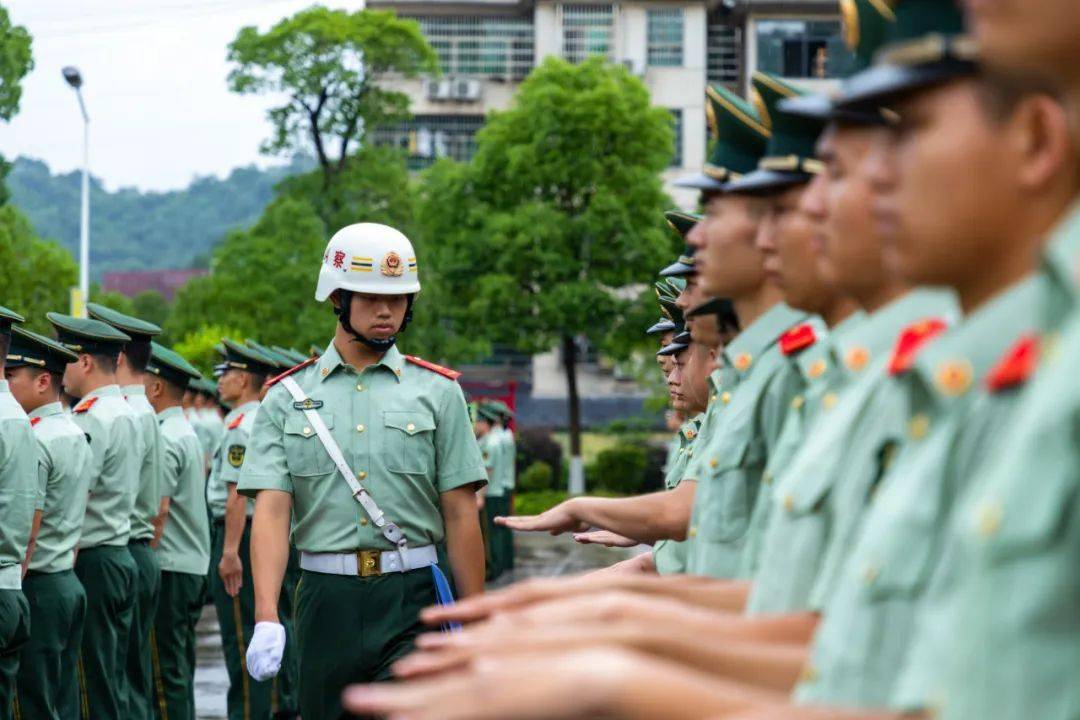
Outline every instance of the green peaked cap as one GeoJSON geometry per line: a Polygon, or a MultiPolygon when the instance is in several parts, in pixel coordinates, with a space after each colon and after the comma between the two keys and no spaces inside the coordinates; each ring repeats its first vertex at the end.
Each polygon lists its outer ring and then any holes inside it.
{"type": "Polygon", "coordinates": [[[293,348],[286,348],[274,345],[270,347],[280,355],[281,355],[289,359],[293,365],[301,363],[307,360],[309,358],[293,348]]]}
{"type": "Polygon", "coordinates": [[[223,338],[221,342],[226,369],[232,368],[265,375],[273,374],[279,367],[279,361],[251,347],[236,342],[228,338],[223,338]]]}
{"type": "Polygon", "coordinates": [[[706,114],[710,135],[714,141],[712,149],[702,172],[679,179],[674,184],[680,187],[689,187],[707,191],[721,191],[724,183],[736,176],[750,172],[755,168],[765,149],[770,132],[754,108],[736,94],[721,86],[707,86],[706,91],[706,114]]]}
{"type": "Polygon", "coordinates": [[[16,326],[12,330],[11,344],[7,352],[6,363],[8,368],[28,366],[44,369],[57,373],[63,373],[67,364],[78,360],[78,355],[52,339],[16,326]]]}
{"type": "Polygon", "coordinates": [[[841,107],[862,104],[887,102],[901,95],[938,85],[958,77],[971,76],[978,71],[978,51],[974,40],[965,33],[964,17],[957,0],[894,0],[895,23],[890,24],[885,44],[875,55],[873,65],[849,79],[843,84],[837,103],[841,107]]]}
{"type": "MultiPolygon", "coordinates": [[[[665,211],[664,215],[670,227],[676,231],[684,240],[692,228],[701,220],[702,216],[678,210],[665,211]]],[[[681,256],[675,262],[661,270],[659,274],[663,277],[675,277],[695,274],[694,261],[694,248],[689,245],[686,245],[681,256]]]]}
{"type": "Polygon", "coordinates": [[[163,331],[160,327],[154,324],[119,312],[113,309],[97,303],[87,303],[87,314],[92,318],[106,323],[130,336],[133,341],[144,342],[149,342],[152,337],[159,335],[163,331]]]}
{"type": "Polygon", "coordinates": [[[54,312],[50,312],[45,315],[55,328],[59,340],[65,347],[78,353],[117,355],[125,344],[131,341],[130,336],[106,323],[90,318],[76,318],[72,316],[54,312]]]}
{"type": "Polygon", "coordinates": [[[182,388],[187,388],[190,383],[202,380],[201,373],[185,359],[174,351],[156,342],[152,342],[150,359],[147,365],[147,371],[164,379],[182,388]]]}
{"type": "Polygon", "coordinates": [[[248,347],[252,348],[273,361],[278,369],[288,369],[292,367],[296,364],[288,357],[267,346],[261,344],[249,338],[244,341],[248,347]]]}
{"type": "Polygon", "coordinates": [[[892,30],[896,17],[889,0],[840,0],[840,7],[843,24],[845,43],[855,56],[855,72],[864,69],[870,65],[876,52],[887,40],[892,30]]]}
{"type": "Polygon", "coordinates": [[[217,385],[214,380],[207,378],[203,378],[196,380],[189,381],[188,389],[198,392],[216,399],[217,395],[217,385]]]}
{"type": "Polygon", "coordinates": [[[772,133],[765,154],[755,171],[726,185],[726,192],[752,194],[777,192],[793,185],[807,182],[813,173],[820,171],[821,165],[815,156],[815,146],[824,124],[820,119],[790,114],[782,111],[779,106],[784,101],[805,96],[805,92],[768,73],[756,72],[752,78],[755,101],[760,105],[761,115],[770,124],[772,133]]]}
{"type": "Polygon", "coordinates": [[[23,316],[8,308],[0,305],[0,324],[9,325],[14,322],[20,323],[25,322],[25,318],[23,316]]]}

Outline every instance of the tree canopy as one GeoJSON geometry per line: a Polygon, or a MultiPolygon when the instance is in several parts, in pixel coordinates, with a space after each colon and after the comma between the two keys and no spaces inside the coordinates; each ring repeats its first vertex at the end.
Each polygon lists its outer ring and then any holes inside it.
{"type": "MultiPolygon", "coordinates": [[[[24,27],[12,24],[7,10],[0,5],[0,120],[8,121],[18,113],[22,91],[22,79],[33,69],[32,42],[31,36],[24,27]]],[[[0,155],[0,204],[6,203],[9,197],[3,181],[10,167],[8,162],[0,155]]]]}
{"type": "Polygon", "coordinates": [[[28,329],[51,335],[52,328],[44,316],[47,311],[67,312],[70,303],[69,290],[76,282],[76,265],[71,255],[56,244],[39,239],[25,217],[11,205],[0,206],[0,286],[3,290],[2,303],[23,315],[28,329]]]}

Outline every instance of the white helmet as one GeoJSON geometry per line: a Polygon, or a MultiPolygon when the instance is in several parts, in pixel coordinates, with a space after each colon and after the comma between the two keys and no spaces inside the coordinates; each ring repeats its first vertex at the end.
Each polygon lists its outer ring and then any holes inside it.
{"type": "Polygon", "coordinates": [[[317,301],[323,302],[337,289],[369,294],[389,295],[418,293],[420,289],[416,256],[411,242],[399,231],[386,225],[374,223],[360,223],[346,226],[333,235],[325,250],[315,295],[317,301]]]}

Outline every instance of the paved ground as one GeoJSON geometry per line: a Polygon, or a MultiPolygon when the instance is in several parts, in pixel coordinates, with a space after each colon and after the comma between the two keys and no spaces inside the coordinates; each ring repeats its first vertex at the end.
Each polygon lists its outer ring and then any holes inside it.
{"type": "MultiPolygon", "coordinates": [[[[538,534],[517,534],[515,541],[517,556],[517,566],[513,574],[500,579],[498,586],[532,576],[550,576],[576,573],[605,566],[643,550],[634,551],[611,549],[595,546],[581,546],[564,536],[555,538],[538,534]]],[[[225,718],[225,695],[228,683],[221,651],[216,617],[213,606],[207,606],[199,623],[196,678],[196,699],[198,720],[220,720],[225,718]]]]}

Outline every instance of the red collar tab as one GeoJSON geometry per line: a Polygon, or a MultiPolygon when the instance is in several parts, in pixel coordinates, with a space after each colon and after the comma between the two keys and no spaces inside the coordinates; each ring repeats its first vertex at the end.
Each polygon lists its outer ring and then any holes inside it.
{"type": "Polygon", "coordinates": [[[817,339],[816,334],[812,325],[808,323],[804,323],[790,329],[781,336],[780,341],[780,347],[781,351],[785,356],[789,356],[798,352],[816,343],[817,339]]]}
{"type": "Polygon", "coordinates": [[[1024,384],[1034,373],[1038,365],[1041,350],[1039,338],[1034,334],[1029,334],[1021,337],[1007,350],[997,363],[989,372],[985,380],[986,386],[992,394],[1024,384]]]}
{"type": "Polygon", "coordinates": [[[320,358],[312,357],[299,364],[272,378],[265,383],[265,387],[269,387],[275,384],[282,379],[289,376],[306,367],[316,362],[320,358]]]}
{"type": "Polygon", "coordinates": [[[240,413],[234,420],[229,423],[227,429],[232,430],[237,428],[241,423],[244,417],[245,413],[240,413]]]}
{"type": "Polygon", "coordinates": [[[30,423],[32,427],[37,425],[41,421],[42,417],[32,417],[34,418],[30,418],[30,423]]]}
{"type": "Polygon", "coordinates": [[[889,362],[888,370],[890,375],[900,375],[910,370],[919,353],[931,340],[939,335],[947,328],[947,324],[940,318],[929,318],[917,322],[905,328],[899,335],[889,362]]]}
{"type": "Polygon", "coordinates": [[[462,373],[430,362],[410,355],[405,355],[405,359],[409,362],[424,368],[455,381],[460,377],[462,373]]]}
{"type": "Polygon", "coordinates": [[[92,408],[99,398],[95,396],[82,401],[71,411],[75,414],[80,414],[86,412],[92,408]]]}

